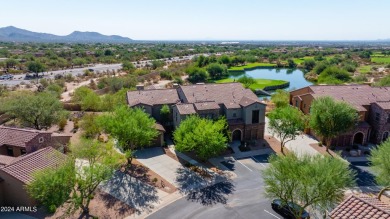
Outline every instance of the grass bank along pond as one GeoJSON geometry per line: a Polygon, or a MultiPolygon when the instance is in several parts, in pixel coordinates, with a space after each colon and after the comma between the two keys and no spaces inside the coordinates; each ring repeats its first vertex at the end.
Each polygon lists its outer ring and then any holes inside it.
{"type": "Polygon", "coordinates": [[[230,77],[216,81],[216,83],[224,83],[237,81],[241,77],[245,76],[251,77],[255,79],[256,83],[249,87],[253,90],[259,89],[263,89],[266,87],[278,85],[282,85],[289,82],[289,85],[283,87],[288,90],[298,89],[307,86],[314,84],[312,82],[308,81],[304,78],[304,74],[302,70],[298,69],[275,68],[273,67],[263,67],[249,70],[246,69],[241,71],[229,71],[230,77]]]}

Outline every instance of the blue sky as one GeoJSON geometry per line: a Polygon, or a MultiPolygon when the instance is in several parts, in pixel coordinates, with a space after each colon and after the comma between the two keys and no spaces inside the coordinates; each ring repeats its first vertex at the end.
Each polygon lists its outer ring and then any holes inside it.
{"type": "Polygon", "coordinates": [[[95,31],[105,34],[115,34],[129,37],[138,40],[370,40],[390,38],[390,0],[384,0],[223,0],[94,0],[35,0],[31,1],[13,0],[1,1],[0,12],[0,27],[12,25],[18,27],[34,31],[66,35],[75,30],[86,31],[95,31]]]}

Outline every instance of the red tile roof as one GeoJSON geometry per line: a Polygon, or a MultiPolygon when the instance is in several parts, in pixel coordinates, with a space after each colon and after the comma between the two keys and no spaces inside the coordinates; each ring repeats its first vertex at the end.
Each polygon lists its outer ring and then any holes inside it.
{"type": "Polygon", "coordinates": [[[380,102],[376,102],[377,105],[381,107],[381,108],[386,110],[389,109],[390,109],[390,101],[385,101],[387,102],[383,101],[378,101],[380,102]]]}
{"type": "Polygon", "coordinates": [[[3,145],[8,145],[21,147],[25,147],[27,142],[31,141],[34,138],[40,134],[45,133],[51,133],[49,132],[29,129],[9,128],[11,127],[0,126],[0,146],[3,145]]]}
{"type": "Polygon", "coordinates": [[[7,156],[3,155],[0,155],[0,168],[1,168],[12,163],[16,158],[16,157],[7,156]]]}
{"type": "Polygon", "coordinates": [[[372,103],[377,102],[386,102],[390,101],[390,87],[372,87],[368,85],[329,85],[324,86],[320,85],[318,86],[310,86],[314,98],[322,96],[330,96],[338,100],[344,101],[350,104],[355,107],[359,111],[368,111],[364,106],[368,106],[372,103]]]}
{"type": "Polygon", "coordinates": [[[51,167],[54,167],[62,162],[66,159],[66,155],[63,154],[51,147],[48,147],[41,149],[30,154],[28,154],[18,157],[10,164],[0,169],[2,171],[14,177],[24,183],[29,183],[32,179],[32,175],[35,171],[40,170],[51,167]]]}
{"type": "Polygon", "coordinates": [[[206,110],[220,109],[220,107],[217,103],[213,101],[208,101],[210,102],[202,102],[194,103],[195,108],[197,111],[206,110]]]}
{"type": "Polygon", "coordinates": [[[353,219],[357,218],[368,219],[374,218],[381,219],[390,219],[390,206],[380,201],[376,198],[365,195],[360,195],[358,196],[352,195],[347,198],[341,203],[331,212],[329,216],[333,219],[353,219]]]}
{"type": "Polygon", "coordinates": [[[181,115],[185,115],[196,114],[196,111],[192,103],[190,104],[177,104],[176,106],[178,111],[181,115]]]}
{"type": "Polygon", "coordinates": [[[247,99],[247,101],[251,101],[251,104],[255,102],[261,103],[257,96],[249,89],[245,89],[240,83],[225,83],[221,84],[208,84],[196,85],[180,86],[179,88],[183,93],[189,103],[205,102],[212,101],[216,102],[218,104],[224,104],[228,108],[240,108],[240,102],[245,96],[247,99]]]}
{"type": "Polygon", "coordinates": [[[153,105],[174,104],[179,102],[180,101],[176,89],[158,89],[154,90],[148,90],[132,91],[128,91],[127,94],[127,99],[129,106],[135,106],[139,104],[143,104],[153,106],[153,105]]]}

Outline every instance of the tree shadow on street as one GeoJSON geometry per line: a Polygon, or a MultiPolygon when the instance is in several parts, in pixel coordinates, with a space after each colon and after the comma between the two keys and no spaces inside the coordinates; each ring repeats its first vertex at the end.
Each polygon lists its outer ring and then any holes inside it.
{"type": "MultiPolygon", "coordinates": [[[[156,188],[145,183],[133,177],[128,174],[117,171],[112,178],[105,183],[101,186],[101,190],[120,200],[135,209],[135,213],[139,214],[143,211],[150,211],[153,207],[153,203],[157,203],[159,199],[156,188]]],[[[112,206],[116,203],[107,199],[106,204],[108,208],[112,206]]]]}
{"type": "Polygon", "coordinates": [[[176,181],[178,185],[178,189],[182,194],[186,195],[187,200],[200,203],[200,204],[208,206],[213,205],[218,203],[225,204],[227,203],[228,197],[231,194],[235,191],[235,187],[229,178],[223,175],[219,175],[215,174],[210,178],[205,179],[196,173],[187,168],[179,168],[177,171],[177,176],[176,181]]]}

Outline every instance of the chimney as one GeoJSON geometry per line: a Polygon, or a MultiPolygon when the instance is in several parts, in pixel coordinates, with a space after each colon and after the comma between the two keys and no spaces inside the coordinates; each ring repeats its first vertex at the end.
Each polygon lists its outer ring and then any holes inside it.
{"type": "Polygon", "coordinates": [[[144,90],[144,85],[136,85],[136,89],[139,90],[137,91],[144,90]]]}

